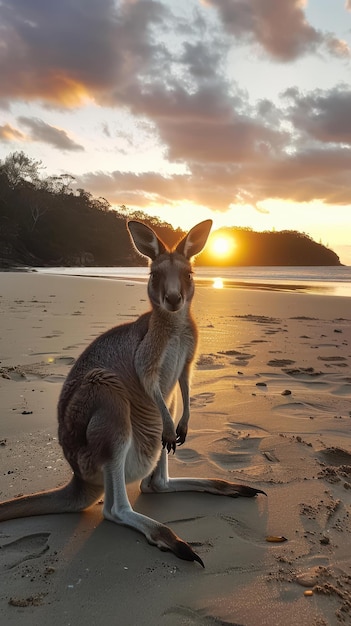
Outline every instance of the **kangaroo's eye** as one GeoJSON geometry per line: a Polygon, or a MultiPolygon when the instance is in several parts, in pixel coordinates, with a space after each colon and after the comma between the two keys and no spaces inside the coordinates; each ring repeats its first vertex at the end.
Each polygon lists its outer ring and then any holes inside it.
{"type": "Polygon", "coordinates": [[[150,277],[151,281],[155,284],[155,283],[159,282],[160,278],[160,274],[157,272],[153,271],[152,273],[151,271],[150,277]]]}

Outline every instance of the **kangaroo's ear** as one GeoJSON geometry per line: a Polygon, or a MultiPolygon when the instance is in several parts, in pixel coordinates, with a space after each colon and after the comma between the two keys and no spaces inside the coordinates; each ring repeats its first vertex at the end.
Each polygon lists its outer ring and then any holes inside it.
{"type": "Polygon", "coordinates": [[[176,251],[184,256],[189,259],[194,256],[200,253],[204,247],[207,241],[212,225],[212,220],[207,220],[200,223],[191,229],[187,235],[179,242],[176,248],[176,251]]]}
{"type": "Polygon", "coordinates": [[[161,240],[156,235],[153,230],[141,222],[130,220],[127,225],[128,230],[130,234],[133,243],[138,252],[147,257],[153,260],[160,254],[167,251],[165,246],[161,240]]]}

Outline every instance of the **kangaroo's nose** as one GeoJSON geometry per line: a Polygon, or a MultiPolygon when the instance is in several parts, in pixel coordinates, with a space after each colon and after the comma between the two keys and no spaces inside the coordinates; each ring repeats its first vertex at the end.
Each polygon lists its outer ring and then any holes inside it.
{"type": "Polygon", "coordinates": [[[180,303],[182,298],[180,293],[178,292],[170,292],[165,295],[165,299],[166,301],[171,307],[176,308],[178,307],[180,303]]]}

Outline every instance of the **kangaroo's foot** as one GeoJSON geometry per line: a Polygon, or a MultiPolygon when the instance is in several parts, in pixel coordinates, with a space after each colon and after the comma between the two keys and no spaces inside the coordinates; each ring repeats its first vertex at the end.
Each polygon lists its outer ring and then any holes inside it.
{"type": "Polygon", "coordinates": [[[149,543],[156,546],[162,551],[172,551],[178,558],[189,561],[196,561],[204,568],[204,563],[198,554],[192,549],[190,545],[182,540],[168,527],[144,515],[137,513],[130,507],[121,509],[117,511],[113,505],[111,511],[104,507],[104,518],[118,524],[124,525],[133,528],[142,533],[143,533],[149,543]]]}
{"type": "Polygon", "coordinates": [[[114,461],[106,464],[104,468],[105,496],[103,514],[106,519],[115,523],[127,526],[141,532],[146,538],[149,543],[156,546],[163,551],[171,551],[179,558],[190,561],[196,561],[204,568],[203,560],[193,550],[190,545],[183,541],[169,528],[163,524],[152,519],[133,510],[129,502],[124,477],[123,457],[126,451],[121,450],[120,455],[115,457],[114,461]]]}
{"type": "Polygon", "coordinates": [[[143,493],[154,493],[177,492],[187,491],[200,492],[204,492],[216,495],[220,495],[234,498],[241,497],[247,497],[251,498],[260,494],[267,495],[263,490],[248,486],[217,479],[189,478],[171,478],[158,475],[155,470],[154,474],[147,477],[141,482],[140,488],[143,493]]]}
{"type": "Polygon", "coordinates": [[[203,492],[235,498],[240,497],[254,497],[260,494],[267,495],[263,490],[256,488],[219,479],[195,478],[170,478],[168,474],[168,462],[167,455],[163,449],[157,465],[153,472],[144,478],[141,482],[140,488],[143,493],[157,493],[191,491],[196,492],[203,492]]]}
{"type": "Polygon", "coordinates": [[[267,496],[266,492],[260,489],[255,488],[245,485],[232,483],[228,483],[228,487],[226,487],[230,493],[225,493],[222,495],[227,495],[234,498],[239,497],[254,497],[260,494],[267,496]]]}

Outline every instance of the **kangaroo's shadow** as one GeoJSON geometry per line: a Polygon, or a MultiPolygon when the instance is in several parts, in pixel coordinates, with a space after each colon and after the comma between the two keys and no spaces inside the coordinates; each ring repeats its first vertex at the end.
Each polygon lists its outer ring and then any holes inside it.
{"type": "MultiPolygon", "coordinates": [[[[29,563],[39,578],[39,588],[42,573],[48,569],[48,564],[54,565],[49,587],[45,587],[45,595],[42,606],[31,607],[37,626],[49,624],[54,606],[69,615],[70,623],[78,623],[84,618],[94,625],[100,624],[102,614],[106,623],[113,623],[118,614],[119,623],[130,624],[170,623],[170,614],[177,616],[179,607],[186,611],[194,611],[193,597],[189,590],[194,588],[201,604],[205,605],[209,581],[233,568],[247,570],[246,562],[260,561],[257,539],[250,529],[249,519],[259,514],[263,535],[267,520],[266,498],[236,499],[197,493],[140,494],[137,488],[132,487],[130,495],[134,510],[168,525],[178,534],[199,550],[206,565],[205,571],[195,563],[181,560],[170,552],[163,552],[147,543],[143,535],[132,529],[103,520],[102,505],[98,504],[81,514],[67,514],[21,519],[5,522],[1,529],[5,538],[0,538],[0,568],[11,573],[11,596],[26,597],[32,592],[32,584],[23,575],[23,567],[29,563]],[[237,527],[246,529],[245,544],[246,556],[237,557],[236,544],[244,539],[235,530],[231,517],[238,522],[237,527]],[[172,583],[172,595],[168,593],[172,583]]],[[[194,624],[219,623],[211,621],[212,615],[194,613],[194,624]]],[[[18,626],[29,623],[18,616],[18,626]]]]}

